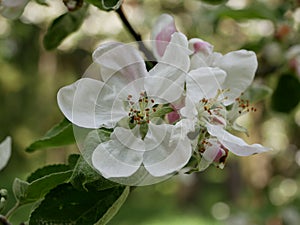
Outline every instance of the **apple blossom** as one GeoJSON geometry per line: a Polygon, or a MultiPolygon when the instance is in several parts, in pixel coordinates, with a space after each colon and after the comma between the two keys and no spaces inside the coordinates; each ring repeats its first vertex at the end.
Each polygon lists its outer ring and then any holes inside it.
{"type": "Polygon", "coordinates": [[[186,134],[188,130],[184,119],[174,125],[168,124],[160,118],[164,113],[164,105],[177,101],[182,95],[184,91],[184,82],[182,78],[189,68],[189,53],[186,37],[180,33],[174,33],[162,59],[151,71],[147,71],[143,59],[137,50],[132,46],[119,43],[110,43],[100,46],[93,54],[94,63],[99,66],[98,79],[83,78],[70,85],[61,88],[58,93],[58,104],[62,112],[71,122],[80,127],[92,129],[97,129],[102,127],[114,129],[109,140],[96,146],[91,157],[91,162],[94,168],[100,172],[105,178],[123,182],[124,178],[128,178],[132,184],[136,184],[138,178],[132,179],[142,170],[152,177],[165,177],[175,173],[185,166],[191,157],[192,151],[190,141],[186,134]],[[175,53],[177,57],[173,57],[175,53]]]}

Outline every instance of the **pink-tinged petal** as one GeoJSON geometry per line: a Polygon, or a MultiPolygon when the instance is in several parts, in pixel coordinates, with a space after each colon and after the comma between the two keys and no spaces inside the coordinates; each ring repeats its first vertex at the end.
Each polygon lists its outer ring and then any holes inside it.
{"type": "Polygon", "coordinates": [[[247,156],[259,153],[265,152],[270,150],[272,149],[263,146],[259,144],[254,144],[250,145],[240,138],[235,136],[224,130],[222,126],[216,125],[207,124],[207,129],[209,133],[213,136],[217,137],[219,141],[223,146],[236,155],[241,156],[247,156]]]}
{"type": "Polygon", "coordinates": [[[114,131],[111,136],[111,140],[100,144],[97,147],[93,153],[92,158],[92,163],[95,168],[106,178],[121,177],[128,177],[132,175],[139,169],[141,165],[143,160],[143,156],[145,149],[143,141],[133,135],[132,130],[119,127],[116,127],[114,131]]]}
{"type": "Polygon", "coordinates": [[[241,50],[237,51],[231,52],[219,58],[214,62],[215,66],[220,68],[226,71],[227,75],[226,79],[223,85],[223,89],[228,89],[230,90],[224,94],[229,98],[225,102],[226,105],[232,104],[237,97],[249,87],[252,82],[254,78],[258,63],[257,64],[257,59],[255,53],[251,51],[241,50]]]}
{"type": "Polygon", "coordinates": [[[177,32],[172,35],[172,37],[170,42],[168,45],[164,55],[159,61],[158,59],[158,64],[150,71],[150,75],[152,76],[156,76],[165,77],[175,81],[175,80],[179,78],[177,77],[184,76],[187,71],[189,70],[190,66],[190,58],[189,56],[191,55],[192,51],[188,49],[188,42],[186,36],[181,33],[177,32]]]}
{"type": "MultiPolygon", "coordinates": [[[[171,42],[169,44],[163,57],[153,69],[149,72],[152,77],[157,77],[163,79],[169,80],[168,83],[173,83],[180,88],[176,91],[172,91],[170,94],[174,95],[173,101],[179,99],[182,94],[186,75],[189,68],[190,64],[189,56],[191,52],[188,48],[188,43],[186,38],[183,34],[175,32],[172,36],[171,42]]],[[[159,92],[165,92],[163,90],[157,87],[153,84],[151,84],[151,88],[147,88],[155,94],[159,92]]],[[[166,82],[157,85],[165,86],[166,82]]]]}
{"type": "Polygon", "coordinates": [[[195,53],[200,53],[205,56],[208,56],[213,53],[213,48],[215,47],[209,43],[201,39],[195,38],[193,38],[189,40],[189,48],[195,53]]]}
{"type": "Polygon", "coordinates": [[[153,48],[154,54],[157,59],[159,59],[163,56],[167,46],[169,43],[171,39],[171,35],[177,31],[173,17],[167,14],[162,14],[158,19],[152,30],[151,39],[154,40],[154,44],[153,48]]]}
{"type": "Polygon", "coordinates": [[[221,90],[222,88],[223,83],[226,77],[226,73],[222,70],[217,68],[207,67],[201,67],[197,69],[190,71],[186,79],[186,87],[187,97],[189,97],[192,101],[196,103],[200,101],[201,99],[205,98],[207,99],[215,97],[217,94],[218,90],[221,90]]]}
{"type": "Polygon", "coordinates": [[[0,143],[0,171],[6,166],[11,156],[11,137],[6,137],[6,139],[0,143]]]}
{"type": "Polygon", "coordinates": [[[166,116],[167,120],[170,124],[172,124],[179,120],[180,118],[180,109],[182,109],[185,105],[185,99],[182,95],[179,99],[175,102],[171,104],[170,103],[170,107],[172,107],[174,111],[170,113],[169,112],[166,116]]]}
{"type": "Polygon", "coordinates": [[[111,86],[116,86],[117,88],[121,88],[131,82],[137,79],[144,77],[148,75],[145,65],[145,63],[140,53],[136,48],[131,45],[127,44],[115,43],[108,43],[102,45],[95,50],[93,54],[93,58],[94,62],[100,65],[100,72],[102,80],[111,86]]]}
{"type": "Polygon", "coordinates": [[[121,102],[118,103],[113,90],[102,82],[93,79],[87,78],[83,78],[70,85],[66,86],[62,88],[58,91],[57,98],[58,104],[60,109],[67,119],[78,126],[86,128],[98,128],[102,126],[109,127],[109,128],[114,127],[116,122],[117,122],[127,114],[122,108],[121,102]],[[111,110],[114,105],[114,111],[111,110]]]}
{"type": "Polygon", "coordinates": [[[194,53],[191,57],[191,63],[190,70],[192,70],[196,69],[200,67],[207,67],[212,66],[212,65],[214,58],[213,46],[209,43],[197,38],[194,38],[189,40],[189,47],[194,53]]]}
{"type": "Polygon", "coordinates": [[[156,177],[161,177],[173,173],[177,172],[185,166],[188,162],[191,156],[192,151],[191,144],[189,140],[186,135],[181,132],[182,128],[179,126],[168,125],[166,124],[160,125],[156,125],[149,123],[149,130],[144,140],[146,149],[143,162],[146,169],[151,174],[156,177]]]}

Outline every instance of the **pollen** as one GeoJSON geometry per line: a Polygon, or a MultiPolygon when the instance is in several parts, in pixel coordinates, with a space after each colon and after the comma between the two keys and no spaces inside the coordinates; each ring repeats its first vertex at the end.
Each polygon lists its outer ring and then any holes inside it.
{"type": "Polygon", "coordinates": [[[130,95],[127,96],[127,100],[129,108],[128,116],[129,118],[129,122],[133,124],[137,124],[139,125],[150,122],[150,117],[151,113],[156,112],[156,110],[154,106],[153,108],[154,101],[155,100],[148,97],[146,92],[141,92],[139,97],[137,101],[135,102],[133,101],[133,97],[134,96],[130,95]]]}
{"type": "MultiPolygon", "coordinates": [[[[258,110],[255,107],[251,106],[249,100],[244,99],[240,98],[236,98],[235,100],[238,104],[239,112],[238,110],[239,114],[242,114],[246,112],[255,112],[258,110]]],[[[244,93],[240,94],[243,95],[243,94],[244,93]]]]}

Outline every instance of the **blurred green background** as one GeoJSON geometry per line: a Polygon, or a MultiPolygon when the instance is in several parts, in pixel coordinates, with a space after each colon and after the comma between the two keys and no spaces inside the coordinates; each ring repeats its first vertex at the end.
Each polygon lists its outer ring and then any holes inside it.
{"type": "MultiPolygon", "coordinates": [[[[205,171],[197,174],[175,177],[163,183],[147,187],[140,187],[134,190],[128,200],[117,215],[109,224],[114,225],[200,225],[204,224],[221,225],[300,225],[300,110],[299,106],[300,92],[300,50],[296,50],[300,42],[300,0],[230,0],[220,5],[210,5],[198,0],[125,0],[124,10],[133,26],[142,35],[144,40],[149,40],[151,28],[160,14],[168,13],[174,16],[178,29],[190,38],[198,37],[212,43],[217,51],[223,53],[243,48],[255,51],[258,57],[259,63],[255,84],[265,84],[273,89],[273,94],[263,101],[256,104],[258,111],[241,118],[240,123],[249,128],[250,137],[242,136],[250,143],[256,142],[274,148],[271,152],[250,157],[240,158],[230,155],[225,168],[221,170],[212,166],[205,171]]],[[[33,1],[29,3],[20,19],[12,21],[0,17],[0,140],[9,134],[13,139],[13,155],[8,165],[0,174],[0,188],[6,188],[9,192],[9,200],[7,209],[15,203],[10,188],[15,177],[25,178],[34,170],[44,165],[65,162],[68,154],[78,151],[75,145],[44,150],[34,153],[26,153],[25,148],[63,118],[56,103],[56,94],[59,88],[80,78],[91,62],[91,53],[99,44],[112,40],[127,42],[135,41],[124,28],[116,13],[100,11],[93,7],[89,7],[89,15],[79,30],[70,36],[55,51],[46,51],[41,43],[48,25],[52,20],[67,10],[60,0],[48,1],[49,7],[39,5],[33,1]]],[[[15,220],[20,221],[26,211],[21,209],[15,220]]]]}

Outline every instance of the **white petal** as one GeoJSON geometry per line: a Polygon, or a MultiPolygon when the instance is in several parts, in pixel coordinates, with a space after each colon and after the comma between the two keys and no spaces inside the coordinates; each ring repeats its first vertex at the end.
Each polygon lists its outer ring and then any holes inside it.
{"type": "Polygon", "coordinates": [[[134,47],[128,44],[114,43],[108,43],[102,45],[95,50],[93,54],[93,60],[100,65],[100,73],[103,81],[107,83],[111,86],[113,85],[121,88],[131,82],[139,78],[144,77],[148,75],[145,65],[145,63],[138,50],[134,47]]]}
{"type": "Polygon", "coordinates": [[[97,147],[93,153],[92,158],[92,163],[95,168],[106,178],[117,177],[128,177],[135,173],[139,168],[142,164],[144,151],[145,150],[143,141],[133,135],[131,130],[118,127],[114,130],[111,136],[112,140],[102,143],[97,147]]]}
{"type": "Polygon", "coordinates": [[[215,61],[215,66],[216,66],[226,71],[227,75],[226,79],[223,85],[223,89],[228,89],[229,87],[230,91],[224,94],[229,98],[224,104],[228,105],[234,102],[235,98],[239,97],[241,93],[245,91],[252,82],[254,78],[258,63],[257,64],[257,59],[255,53],[251,51],[241,50],[237,51],[231,52],[219,58],[215,61]]]}
{"type": "Polygon", "coordinates": [[[240,138],[235,136],[224,130],[222,126],[216,125],[207,124],[207,129],[209,133],[213,136],[217,137],[220,143],[230,151],[235,154],[239,156],[247,156],[268,151],[272,149],[263,146],[259,144],[254,144],[250,145],[240,138]]]}
{"type": "Polygon", "coordinates": [[[152,175],[146,170],[144,166],[141,166],[135,173],[130,176],[126,177],[119,177],[109,178],[109,180],[125,185],[134,186],[140,186],[151,185],[156,183],[161,182],[173,176],[173,174],[171,174],[164,176],[160,177],[156,177],[152,175]]]}
{"type": "Polygon", "coordinates": [[[155,100],[155,104],[166,103],[171,103],[176,101],[181,98],[182,94],[184,90],[184,76],[179,79],[175,81],[162,77],[150,76],[152,77],[147,77],[145,80],[145,89],[147,93],[148,97],[149,97],[155,100]]]}
{"type": "Polygon", "coordinates": [[[172,35],[172,36],[171,40],[166,49],[164,56],[159,60],[157,65],[150,71],[150,75],[164,77],[174,81],[178,79],[180,79],[181,76],[185,76],[187,71],[188,71],[190,65],[190,61],[189,56],[192,52],[188,49],[188,42],[186,36],[181,33],[177,32],[172,35]]]}
{"type": "Polygon", "coordinates": [[[201,67],[197,69],[190,71],[186,79],[186,88],[187,96],[195,102],[199,102],[201,99],[206,98],[208,99],[216,96],[218,89],[220,90],[222,89],[222,85],[225,79],[226,75],[226,73],[222,70],[217,68],[205,67],[201,67]]]}
{"type": "Polygon", "coordinates": [[[171,35],[175,32],[177,31],[173,17],[167,14],[162,14],[158,19],[152,30],[151,39],[154,40],[153,45],[153,51],[156,58],[159,59],[164,55],[165,50],[171,39],[171,35]]]}
{"type": "Polygon", "coordinates": [[[6,137],[6,139],[0,143],[0,171],[6,166],[11,156],[11,137],[6,137]]]}
{"type": "Polygon", "coordinates": [[[188,95],[185,99],[185,106],[180,110],[180,114],[184,117],[192,120],[198,115],[198,110],[197,112],[196,106],[194,102],[194,99],[191,99],[188,95]]]}
{"type": "Polygon", "coordinates": [[[173,138],[172,134],[177,134],[181,132],[181,128],[170,125],[156,125],[149,123],[149,130],[144,140],[145,141],[146,149],[143,162],[147,171],[154,176],[160,177],[172,173],[176,172],[183,168],[187,163],[190,159],[192,150],[190,142],[186,136],[181,138],[173,138]],[[175,133],[172,129],[176,129],[175,133]]]}
{"type": "Polygon", "coordinates": [[[67,119],[73,123],[81,127],[90,128],[98,128],[102,126],[109,127],[113,127],[116,122],[126,115],[126,112],[122,111],[121,103],[117,104],[116,102],[115,95],[111,89],[106,85],[102,82],[92,79],[87,78],[83,78],[70,85],[64,87],[60,89],[57,95],[57,99],[59,107],[67,119]],[[119,108],[115,107],[113,112],[112,107],[113,105],[120,106],[119,108]]]}

